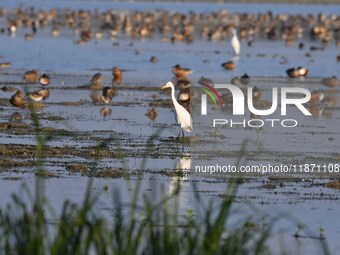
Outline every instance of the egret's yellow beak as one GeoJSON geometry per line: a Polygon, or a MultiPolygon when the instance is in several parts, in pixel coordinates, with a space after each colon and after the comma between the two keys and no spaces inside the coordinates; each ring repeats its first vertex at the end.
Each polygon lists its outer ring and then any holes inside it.
{"type": "Polygon", "coordinates": [[[164,87],[163,85],[161,89],[164,89],[168,87],[168,84],[165,84],[164,87]]]}

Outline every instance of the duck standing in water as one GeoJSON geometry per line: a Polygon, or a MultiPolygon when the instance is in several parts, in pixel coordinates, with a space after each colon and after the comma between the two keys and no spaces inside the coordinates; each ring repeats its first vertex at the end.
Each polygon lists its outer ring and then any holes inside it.
{"type": "Polygon", "coordinates": [[[22,106],[23,104],[23,94],[19,89],[15,94],[11,96],[10,101],[10,102],[13,106],[18,108],[22,106]]]}
{"type": "Polygon", "coordinates": [[[320,81],[321,83],[322,84],[328,87],[332,87],[333,88],[339,85],[340,83],[336,76],[332,76],[334,77],[326,78],[325,78],[320,81]]]}
{"type": "Polygon", "coordinates": [[[308,75],[309,71],[309,69],[299,66],[296,70],[298,71],[300,77],[306,77],[308,75]]]}
{"type": "Polygon", "coordinates": [[[100,102],[105,104],[109,104],[112,100],[112,97],[117,95],[117,90],[116,92],[115,88],[111,87],[104,87],[103,89],[103,93],[101,97],[100,98],[100,102]]]}
{"type": "Polygon", "coordinates": [[[290,68],[286,70],[287,75],[291,78],[304,77],[306,77],[308,75],[309,71],[309,69],[301,67],[300,65],[299,67],[295,69],[296,68],[290,68]]]}
{"type": "Polygon", "coordinates": [[[44,88],[41,88],[43,89],[36,91],[43,96],[43,100],[47,99],[48,98],[50,94],[48,89],[44,88]]]}
{"type": "Polygon", "coordinates": [[[26,71],[23,76],[23,80],[29,83],[36,83],[37,81],[37,72],[34,70],[29,70],[31,71],[26,71]]]}
{"type": "Polygon", "coordinates": [[[122,80],[122,73],[121,69],[117,68],[119,67],[114,67],[112,70],[113,79],[112,82],[114,85],[118,85],[121,84],[122,80]]]}
{"type": "Polygon", "coordinates": [[[176,88],[179,88],[180,91],[178,95],[178,99],[183,103],[189,102],[191,97],[190,92],[191,82],[187,80],[182,79],[182,80],[177,81],[176,88]]]}
{"type": "Polygon", "coordinates": [[[242,77],[241,75],[240,82],[244,85],[248,85],[250,82],[250,78],[247,74],[246,72],[242,77]]]}
{"type": "Polygon", "coordinates": [[[299,72],[294,68],[290,68],[286,70],[286,72],[288,76],[288,77],[292,78],[296,78],[299,77],[299,72]]]}
{"type": "Polygon", "coordinates": [[[38,102],[42,100],[43,99],[43,95],[39,92],[41,91],[33,91],[35,92],[28,93],[27,96],[28,97],[32,100],[36,102],[38,102]]]}
{"type": "Polygon", "coordinates": [[[99,84],[104,80],[104,76],[100,73],[95,73],[97,74],[94,74],[91,80],[91,84],[99,84]]]}
{"type": "Polygon", "coordinates": [[[50,77],[48,75],[44,74],[41,76],[40,75],[39,81],[40,85],[44,86],[48,86],[50,82],[50,77]]]}
{"type": "Polygon", "coordinates": [[[235,67],[235,63],[232,61],[228,61],[221,64],[221,66],[227,70],[233,70],[235,67]]]}
{"type": "Polygon", "coordinates": [[[185,77],[193,72],[192,70],[188,68],[184,68],[182,67],[178,64],[174,66],[173,65],[172,70],[173,74],[178,78],[187,78],[185,77]]]}

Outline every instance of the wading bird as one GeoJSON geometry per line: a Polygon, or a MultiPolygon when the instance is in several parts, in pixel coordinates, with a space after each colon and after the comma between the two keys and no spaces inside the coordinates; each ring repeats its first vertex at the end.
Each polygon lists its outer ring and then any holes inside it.
{"type": "Polygon", "coordinates": [[[35,91],[31,93],[28,93],[27,96],[28,97],[32,100],[36,102],[38,102],[42,100],[43,99],[43,95],[41,94],[39,90],[35,91]]]}
{"type": "Polygon", "coordinates": [[[40,75],[39,82],[42,86],[46,86],[49,85],[50,81],[50,79],[48,75],[44,74],[41,76],[40,75]]]}
{"type": "Polygon", "coordinates": [[[228,61],[221,64],[221,66],[227,70],[233,70],[235,67],[235,63],[232,61],[228,61]]]}
{"type": "Polygon", "coordinates": [[[97,84],[101,83],[104,79],[104,77],[101,73],[97,73],[95,74],[94,74],[91,80],[91,84],[97,84]]]}
{"type": "Polygon", "coordinates": [[[185,77],[193,72],[192,70],[188,68],[184,68],[182,67],[178,64],[176,64],[176,65],[172,67],[173,74],[178,78],[185,78],[185,77]]]}
{"type": "Polygon", "coordinates": [[[22,92],[18,90],[10,99],[10,103],[14,106],[19,108],[20,107],[23,105],[23,96],[22,92]]]}
{"type": "Polygon", "coordinates": [[[175,90],[174,86],[172,82],[169,82],[160,89],[163,89],[171,87],[171,96],[174,107],[176,112],[177,118],[177,122],[180,126],[181,128],[183,138],[184,136],[184,130],[188,132],[191,132],[193,129],[192,119],[189,113],[183,106],[178,103],[175,97],[175,90]]]}
{"type": "Polygon", "coordinates": [[[237,36],[237,32],[236,29],[233,29],[232,32],[233,35],[231,40],[230,42],[234,52],[235,57],[236,56],[238,56],[240,52],[240,44],[239,40],[237,36]]]}
{"type": "Polygon", "coordinates": [[[31,71],[26,71],[23,76],[23,80],[29,83],[36,83],[37,81],[37,72],[34,70],[29,70],[31,71]]]}
{"type": "Polygon", "coordinates": [[[120,68],[119,70],[119,68],[115,66],[116,67],[113,67],[112,71],[113,79],[112,81],[114,85],[119,85],[121,83],[122,79],[122,72],[120,68]]]}

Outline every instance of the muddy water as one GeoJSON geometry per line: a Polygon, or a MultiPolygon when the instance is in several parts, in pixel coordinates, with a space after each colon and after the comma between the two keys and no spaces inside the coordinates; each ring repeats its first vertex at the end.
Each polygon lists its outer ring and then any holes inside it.
{"type": "MultiPolygon", "coordinates": [[[[185,176],[174,171],[180,168],[191,168],[196,165],[235,162],[240,156],[242,142],[248,138],[247,156],[243,159],[244,164],[267,163],[330,163],[339,163],[340,142],[339,129],[340,115],[338,102],[331,107],[317,105],[312,117],[303,117],[294,108],[289,108],[290,117],[300,119],[300,126],[288,132],[282,128],[265,128],[261,130],[234,128],[207,129],[204,121],[199,118],[199,104],[192,104],[192,111],[197,129],[184,144],[175,140],[179,130],[175,122],[168,93],[160,91],[161,84],[172,79],[171,67],[177,63],[192,68],[194,72],[190,77],[192,82],[198,81],[201,76],[208,77],[219,83],[228,83],[232,77],[243,75],[246,71],[251,77],[251,85],[260,88],[263,92],[262,101],[270,101],[272,87],[303,87],[312,91],[318,90],[340,102],[339,87],[331,89],[320,84],[319,79],[339,74],[339,66],[335,58],[339,51],[333,43],[325,50],[311,53],[311,57],[305,57],[306,50],[300,51],[296,43],[287,48],[282,41],[256,41],[254,49],[247,47],[245,42],[241,42],[241,53],[234,71],[227,72],[220,67],[221,63],[231,59],[230,45],[196,39],[191,45],[162,43],[158,37],[133,41],[123,37],[116,41],[106,38],[95,40],[81,46],[74,44],[70,31],[62,31],[59,38],[50,37],[50,29],[41,30],[30,42],[24,39],[25,30],[20,30],[13,36],[1,35],[1,62],[11,62],[10,69],[0,69],[0,86],[10,86],[17,89],[32,91],[40,86],[22,84],[22,73],[29,69],[36,69],[40,74],[47,71],[53,80],[49,86],[50,96],[37,111],[42,126],[52,137],[47,149],[46,169],[55,177],[45,179],[46,194],[58,211],[66,197],[80,203],[90,176],[95,176],[93,192],[101,195],[96,207],[99,214],[110,215],[116,205],[112,204],[113,193],[120,191],[123,202],[128,200],[130,189],[141,179],[141,189],[157,201],[163,192],[170,193],[179,181],[182,189],[178,199],[181,213],[196,207],[193,190],[190,184],[195,183],[203,204],[221,200],[229,178],[225,174],[216,175],[198,174],[193,171],[185,176]],[[123,68],[123,84],[117,87],[118,94],[109,105],[95,104],[90,96],[99,92],[89,89],[89,81],[94,73],[101,72],[104,76],[103,86],[111,86],[111,69],[114,65],[123,68]],[[285,69],[300,65],[310,68],[310,78],[293,80],[286,78],[285,69]],[[155,120],[150,120],[145,114],[154,105],[158,114],[155,120]],[[96,146],[103,141],[107,144],[96,157],[96,146]],[[127,170],[131,175],[130,185],[122,176],[127,170]],[[150,63],[149,58],[154,55],[160,59],[158,63],[150,63]],[[148,145],[151,136],[156,134],[151,151],[148,145]],[[112,112],[106,118],[102,114],[106,107],[112,112]],[[125,159],[124,165],[119,158],[122,152],[125,159]],[[143,166],[143,157],[147,159],[143,166]],[[288,63],[281,63],[284,58],[288,63]]],[[[313,238],[293,239],[293,235],[297,229],[296,222],[305,223],[312,232],[310,236],[317,237],[321,226],[333,252],[339,248],[337,242],[339,235],[338,213],[340,195],[339,190],[326,188],[324,184],[339,176],[327,176],[323,179],[300,175],[287,178],[276,178],[272,176],[259,176],[244,179],[235,196],[235,213],[230,224],[235,224],[244,216],[252,216],[262,224],[269,223],[272,218],[280,215],[280,220],[275,224],[272,245],[273,251],[279,251],[284,238],[284,249],[311,254],[319,254],[321,249],[313,238]]],[[[14,109],[7,101],[14,92],[0,91],[1,156],[0,175],[0,205],[4,206],[10,199],[10,194],[19,191],[23,181],[33,190],[35,181],[33,160],[35,140],[29,109],[14,109]]],[[[277,12],[281,10],[288,12],[333,12],[335,7],[305,6],[297,8],[288,6],[264,5],[247,6],[241,5],[226,5],[232,11],[260,11],[264,8],[277,12]]],[[[186,11],[219,10],[223,5],[188,4],[184,7],[176,4],[166,4],[163,8],[186,11]]],[[[53,1],[53,6],[78,8],[77,2],[53,1]]],[[[231,118],[230,110],[226,107],[216,109],[226,118],[231,118]]],[[[114,6],[120,9],[135,9],[135,5],[121,3],[114,6]]],[[[320,46],[316,41],[304,41],[307,49],[311,46],[320,46]]],[[[94,8],[93,2],[84,2],[81,7],[94,8]]],[[[112,4],[101,2],[98,9],[105,9],[112,4]]],[[[156,7],[149,4],[138,4],[146,9],[156,7]]],[[[17,2],[7,1],[6,6],[14,7],[17,2]]],[[[47,9],[52,5],[52,1],[44,1],[47,9]]],[[[200,91],[200,85],[196,83],[193,90],[200,91]]]]}

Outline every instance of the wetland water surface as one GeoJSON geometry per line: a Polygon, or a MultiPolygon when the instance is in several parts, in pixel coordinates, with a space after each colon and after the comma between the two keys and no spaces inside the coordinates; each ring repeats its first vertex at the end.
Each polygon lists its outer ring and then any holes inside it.
{"type": "MultiPolygon", "coordinates": [[[[178,175],[178,169],[192,169],[195,165],[234,164],[242,155],[242,164],[276,163],[281,164],[339,164],[340,136],[339,86],[332,88],[321,85],[320,79],[339,74],[340,65],[335,58],[340,52],[333,41],[323,50],[309,52],[310,47],[322,47],[321,42],[301,38],[305,48],[300,51],[297,40],[288,48],[283,40],[268,40],[261,38],[255,40],[253,48],[247,46],[247,40],[241,42],[241,52],[235,70],[225,71],[219,64],[232,59],[231,48],[227,39],[222,43],[195,38],[191,44],[162,42],[159,34],[143,39],[133,39],[126,35],[110,38],[106,34],[100,39],[93,39],[82,45],[75,43],[80,35],[62,27],[58,37],[51,37],[51,25],[38,30],[31,41],[24,37],[31,30],[20,27],[13,35],[0,34],[0,62],[11,62],[10,68],[0,68],[0,87],[11,86],[15,91],[0,91],[0,112],[1,150],[0,181],[1,207],[10,201],[10,194],[20,191],[21,183],[25,182],[33,191],[34,183],[34,152],[36,143],[29,108],[16,109],[10,105],[8,100],[17,89],[33,91],[41,86],[23,83],[22,76],[25,71],[35,69],[39,74],[47,73],[51,76],[50,95],[36,110],[43,129],[53,137],[47,147],[46,169],[54,177],[45,179],[46,195],[58,211],[66,198],[81,202],[89,177],[94,176],[94,192],[101,195],[96,207],[97,212],[110,216],[114,209],[111,198],[118,189],[126,202],[129,196],[120,155],[124,155],[126,168],[131,174],[130,182],[132,186],[141,178],[142,190],[157,200],[162,192],[171,192],[179,180],[182,189],[178,197],[181,212],[195,208],[194,191],[202,196],[202,203],[221,200],[229,177],[225,174],[212,175],[192,172],[178,175]],[[200,85],[196,83],[203,75],[219,83],[229,83],[231,78],[248,73],[251,77],[251,86],[262,90],[261,104],[265,105],[271,101],[271,87],[302,87],[312,91],[320,91],[333,103],[309,105],[312,117],[301,116],[301,112],[289,106],[290,118],[299,119],[299,126],[291,129],[266,127],[259,129],[237,127],[212,129],[206,127],[199,117],[199,97],[200,85]],[[193,84],[192,92],[195,102],[191,108],[196,128],[184,142],[176,140],[179,130],[175,122],[169,93],[160,90],[161,85],[173,78],[171,67],[178,63],[195,71],[189,77],[193,84]],[[112,86],[112,66],[119,66],[123,71],[123,83],[116,86],[118,93],[108,105],[93,102],[102,90],[91,90],[89,84],[93,74],[100,71],[104,76],[103,86],[112,86]],[[308,78],[291,79],[286,77],[285,69],[301,65],[311,70],[308,78]],[[154,121],[145,115],[154,106],[158,114],[154,121]],[[149,62],[150,56],[157,56],[159,60],[156,64],[149,62]],[[106,143],[97,155],[96,146],[102,142],[106,143]],[[244,140],[248,141],[245,152],[241,153],[244,140]],[[153,145],[149,147],[148,142],[154,134],[153,145]],[[197,184],[197,191],[192,188],[191,183],[197,184]],[[142,169],[144,157],[147,161],[142,169]]],[[[265,224],[278,215],[282,215],[275,225],[271,246],[276,253],[281,249],[304,254],[319,254],[322,250],[314,238],[294,239],[293,235],[297,230],[297,221],[306,224],[311,231],[311,237],[318,237],[322,228],[332,253],[339,250],[340,225],[338,219],[340,190],[328,188],[327,184],[340,175],[325,176],[321,179],[301,174],[297,176],[247,176],[239,186],[235,199],[235,213],[230,224],[235,224],[245,216],[254,216],[265,224]]],[[[151,10],[163,8],[172,13],[176,11],[205,13],[227,8],[232,12],[258,12],[271,10],[275,13],[319,13],[333,14],[339,7],[325,6],[255,5],[255,9],[248,5],[188,4],[136,4],[97,2],[55,1],[32,1],[36,8],[49,9],[53,7],[77,9],[81,6],[94,12],[96,7],[101,11],[111,8],[127,11],[136,9],[151,10]]],[[[227,119],[233,118],[227,105],[217,109],[212,107],[227,119]]],[[[12,11],[21,1],[5,1],[3,6],[12,11]]],[[[6,15],[0,18],[1,28],[6,26],[6,15]]],[[[281,118],[276,112],[273,118],[281,118]]]]}

